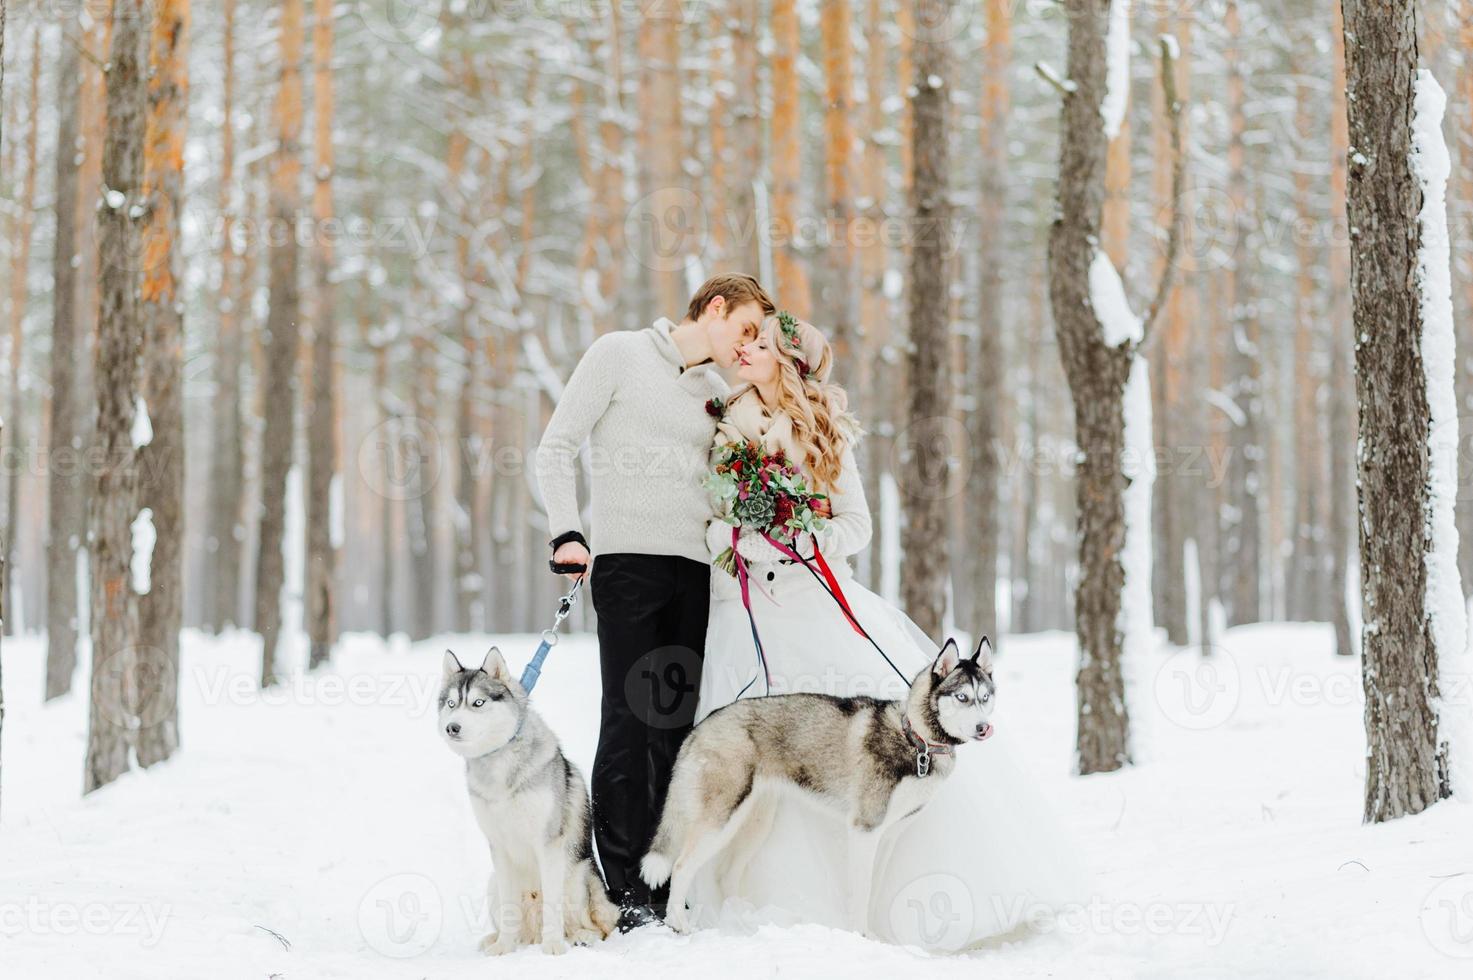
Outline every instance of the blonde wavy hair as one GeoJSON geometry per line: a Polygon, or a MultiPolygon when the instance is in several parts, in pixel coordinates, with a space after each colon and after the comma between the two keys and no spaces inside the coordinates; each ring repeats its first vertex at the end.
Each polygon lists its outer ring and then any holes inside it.
{"type": "Polygon", "coordinates": [[[824,334],[811,324],[793,317],[798,342],[795,346],[782,329],[782,318],[791,315],[782,312],[764,318],[760,331],[776,354],[779,372],[777,408],[791,420],[794,442],[805,458],[797,461],[813,476],[818,492],[831,492],[841,475],[843,453],[863,434],[858,421],[848,410],[848,395],[842,387],[829,381],[833,367],[833,350],[824,334]]]}

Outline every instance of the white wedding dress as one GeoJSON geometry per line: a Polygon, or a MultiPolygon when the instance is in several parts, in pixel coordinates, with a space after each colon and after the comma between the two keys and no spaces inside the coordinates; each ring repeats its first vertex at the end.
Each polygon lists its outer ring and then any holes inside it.
{"type": "MultiPolygon", "coordinates": [[[[869,932],[892,942],[955,951],[1027,926],[1063,903],[1085,900],[1076,854],[1027,777],[1011,759],[1007,689],[1000,689],[992,739],[959,747],[956,768],[929,805],[901,827],[887,865],[877,869],[869,914],[869,932]]],[[[741,550],[750,557],[752,613],[766,654],[767,670],[761,668],[737,580],[719,568],[712,571],[712,600],[697,721],[736,698],[798,692],[902,698],[910,678],[933,661],[940,647],[894,606],[853,580],[847,558],[868,545],[871,521],[852,453],[845,451],[843,474],[830,496],[834,515],[818,542],[858,620],[908,680],[903,681],[867,640],[850,627],[834,600],[805,567],[787,561],[761,538],[742,533],[741,550]]],[[[810,922],[844,928],[847,830],[843,818],[794,797],[779,804],[769,836],[747,868],[735,894],[724,894],[717,884],[720,856],[701,871],[689,897],[693,918],[698,924],[748,930],[763,922],[810,922]]],[[[764,416],[732,406],[722,427],[780,444],[764,416]]],[[[707,536],[713,556],[731,544],[731,526],[716,520],[707,536]]],[[[796,549],[807,558],[814,552],[805,534],[796,549]]]]}

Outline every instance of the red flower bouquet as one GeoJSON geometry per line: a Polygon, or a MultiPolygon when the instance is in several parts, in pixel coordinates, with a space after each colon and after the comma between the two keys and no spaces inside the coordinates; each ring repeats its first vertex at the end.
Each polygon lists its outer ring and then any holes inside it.
{"type": "MultiPolygon", "coordinates": [[[[784,450],[766,454],[756,441],[730,443],[716,450],[714,469],[706,484],[724,505],[724,520],[729,524],[767,534],[790,546],[800,532],[814,533],[822,529],[829,511],[827,496],[809,491],[801,476],[798,467],[789,461],[784,450]]],[[[714,562],[719,567],[735,575],[735,556],[729,547],[714,562]]]]}

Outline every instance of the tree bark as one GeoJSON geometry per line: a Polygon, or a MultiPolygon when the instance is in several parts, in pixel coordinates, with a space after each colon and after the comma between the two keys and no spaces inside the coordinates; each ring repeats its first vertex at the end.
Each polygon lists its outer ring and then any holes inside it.
{"type": "MultiPolygon", "coordinates": [[[[1355,448],[1358,422],[1354,408],[1354,383],[1351,364],[1355,344],[1352,330],[1350,253],[1348,246],[1335,245],[1329,249],[1328,265],[1331,335],[1330,443],[1331,489],[1328,547],[1331,552],[1330,594],[1337,656],[1353,656],[1357,652],[1349,616],[1351,588],[1349,561],[1357,532],[1355,524],[1355,448]]],[[[1349,138],[1344,25],[1341,3],[1332,3],[1332,56],[1333,60],[1331,117],[1330,202],[1333,214],[1348,214],[1348,174],[1349,138]]],[[[1348,241],[1346,235],[1335,235],[1334,242],[1348,241]]]]}
{"type": "Polygon", "coordinates": [[[87,354],[87,341],[77,309],[77,265],[79,202],[78,128],[81,91],[80,39],[69,36],[77,23],[69,20],[64,26],[58,70],[58,122],[55,173],[56,227],[52,265],[53,293],[52,348],[50,362],[51,406],[49,448],[53,462],[48,481],[47,601],[47,659],[45,697],[48,701],[70,692],[77,661],[77,643],[79,627],[78,558],[86,531],[83,489],[81,405],[77,364],[87,354]]]}
{"type": "Polygon", "coordinates": [[[234,136],[236,0],[223,0],[223,30],[222,139],[219,201],[222,233],[219,288],[217,298],[218,326],[212,407],[209,483],[205,539],[206,552],[204,598],[205,626],[216,629],[238,624],[243,528],[244,451],[240,377],[244,353],[242,308],[248,306],[249,282],[243,282],[243,258],[233,243],[236,220],[235,140],[234,136]]]}
{"type": "MultiPolygon", "coordinates": [[[[1156,590],[1155,619],[1165,628],[1169,642],[1182,647],[1189,642],[1187,595],[1186,541],[1197,526],[1197,495],[1211,492],[1205,481],[1192,478],[1177,464],[1184,448],[1201,443],[1195,416],[1200,399],[1187,382],[1189,316],[1186,308],[1187,284],[1179,283],[1170,293],[1163,315],[1162,331],[1153,364],[1156,369],[1154,419],[1158,447],[1163,448],[1168,466],[1157,477],[1153,499],[1155,503],[1156,574],[1152,577],[1156,590]]],[[[1163,224],[1170,205],[1172,161],[1167,107],[1163,90],[1157,86],[1152,92],[1153,200],[1163,224]]],[[[1187,45],[1191,22],[1191,12],[1170,20],[1164,11],[1159,21],[1160,34],[1176,32],[1179,49],[1177,88],[1186,99],[1189,79],[1187,45]]]]}
{"type": "Polygon", "coordinates": [[[988,0],[986,7],[987,32],[981,102],[981,198],[979,210],[979,288],[975,333],[969,344],[971,402],[966,414],[972,463],[966,486],[968,520],[965,577],[958,588],[971,594],[972,617],[965,625],[966,630],[999,637],[996,597],[1000,546],[999,512],[1000,464],[997,450],[1000,408],[1009,399],[1003,367],[1004,293],[1008,183],[1007,133],[1010,104],[1008,76],[1011,60],[1011,5],[1005,0],[988,0]]]}
{"type": "MultiPolygon", "coordinates": [[[[5,530],[0,539],[5,574],[0,579],[0,607],[13,609],[13,603],[7,601],[16,571],[14,560],[16,531],[19,525],[18,517],[20,461],[24,453],[22,417],[25,393],[20,371],[23,347],[25,314],[29,303],[29,277],[37,177],[40,95],[41,35],[39,27],[32,27],[31,61],[26,100],[27,118],[22,150],[24,173],[11,233],[12,258],[9,317],[10,321],[9,383],[11,398],[9,413],[10,447],[7,483],[5,530]]],[[[17,625],[12,621],[0,625],[13,636],[17,625]]]]}
{"type": "Polygon", "coordinates": [[[770,233],[777,295],[781,296],[781,305],[802,320],[810,317],[810,289],[806,270],[797,246],[796,236],[802,181],[798,62],[801,49],[796,0],[773,0],[770,22],[773,45],[771,60],[772,107],[771,126],[771,175],[772,187],[770,233]]]}
{"type": "Polygon", "coordinates": [[[647,88],[644,101],[649,113],[642,122],[657,136],[650,157],[640,162],[648,169],[649,189],[645,210],[650,238],[647,262],[652,278],[653,298],[657,315],[680,319],[688,297],[684,284],[684,260],[697,243],[690,233],[690,222],[696,220],[685,192],[687,188],[683,167],[685,135],[681,122],[681,77],[680,68],[682,9],[680,4],[652,4],[644,6],[642,30],[647,39],[641,84],[647,88]]]}
{"type": "MultiPolygon", "coordinates": [[[[0,106],[3,106],[4,76],[4,47],[7,6],[6,0],[0,0],[0,106]]],[[[3,669],[0,669],[0,735],[3,735],[4,709],[3,684],[3,669]]],[[[0,635],[3,635],[6,612],[3,594],[0,594],[0,635]]],[[[7,571],[3,550],[0,550],[0,580],[2,582],[7,571]]],[[[0,120],[0,141],[3,141],[3,120],[0,120]]],[[[0,420],[0,438],[3,438],[3,420],[0,420]]],[[[9,536],[9,527],[3,529],[3,534],[9,536]]]]}
{"type": "Polygon", "coordinates": [[[1363,669],[1367,747],[1365,821],[1380,822],[1418,812],[1450,794],[1447,747],[1437,731],[1438,655],[1427,595],[1431,502],[1429,441],[1431,421],[1422,338],[1424,310],[1420,289],[1419,259],[1424,243],[1419,216],[1424,198],[1411,161],[1417,52],[1415,6],[1411,0],[1342,0],[1346,52],[1350,158],[1347,213],[1351,234],[1351,282],[1360,432],[1358,461],[1363,669]]]}
{"type": "Polygon", "coordinates": [[[758,225],[755,184],[761,179],[763,144],[759,98],[759,20],[760,0],[732,0],[730,31],[734,75],[730,108],[731,123],[730,144],[730,197],[728,206],[722,209],[729,222],[727,260],[731,269],[758,275],[761,268],[762,231],[758,225]]]}
{"type": "Polygon", "coordinates": [[[135,722],[132,659],[138,639],[138,605],[131,578],[132,527],[137,511],[137,474],[133,435],[138,397],[139,361],[145,338],[137,297],[142,222],[146,216],[143,197],[143,163],[147,105],[145,78],[150,12],[145,0],[114,0],[106,104],[107,130],[102,162],[104,199],[98,211],[99,314],[95,373],[99,462],[90,495],[92,672],[84,792],[90,792],[116,779],[129,768],[130,730],[135,722]]]}
{"type": "Polygon", "coordinates": [[[854,379],[853,360],[859,326],[856,322],[855,259],[852,237],[854,206],[852,186],[854,129],[853,120],[852,16],[849,0],[828,0],[820,9],[825,82],[824,135],[825,184],[827,195],[826,227],[831,231],[824,252],[827,267],[822,299],[824,322],[835,350],[836,364],[842,368],[837,381],[851,385],[854,379]]]}
{"type": "Polygon", "coordinates": [[[302,205],[300,184],[302,112],[303,0],[282,0],[280,27],[280,80],[276,108],[278,143],[272,162],[270,221],[284,232],[270,243],[268,335],[265,371],[265,425],[262,440],[261,510],[255,596],[255,628],[263,640],[260,682],[263,688],[275,684],[284,570],[283,541],[287,479],[292,459],[296,383],[295,372],[300,330],[299,251],[295,229],[302,205]]]}
{"type": "Polygon", "coordinates": [[[330,230],[334,217],[332,182],[334,166],[332,49],[333,45],[333,0],[314,0],[314,21],[312,34],[315,162],[312,213],[317,234],[313,258],[314,292],[311,408],[308,423],[309,468],[306,531],[306,615],[310,645],[309,670],[327,662],[336,637],[335,593],[336,555],[333,528],[340,517],[333,514],[332,485],[337,469],[338,441],[336,429],[336,332],[335,291],[333,281],[334,247],[330,230]]]}
{"type": "MultiPolygon", "coordinates": [[[[1075,487],[1079,533],[1079,575],[1074,614],[1079,645],[1077,755],[1081,774],[1115,770],[1129,763],[1129,723],[1122,666],[1125,625],[1122,609],[1127,574],[1121,558],[1128,541],[1125,493],[1133,478],[1125,473],[1125,389],[1136,363],[1138,345],[1148,341],[1150,328],[1169,291],[1180,230],[1181,157],[1173,61],[1163,43],[1162,76],[1173,121],[1173,142],[1179,163],[1173,175],[1172,223],[1161,278],[1141,326],[1141,337],[1109,343],[1094,303],[1091,270],[1094,261],[1109,261],[1100,251],[1107,141],[1101,106],[1107,91],[1105,41],[1112,0],[1067,0],[1068,33],[1067,86],[1060,85],[1063,104],[1057,207],[1048,242],[1050,296],[1061,359],[1073,399],[1078,461],[1075,487]]],[[[1135,533],[1149,533],[1149,517],[1135,533]]]]}
{"type": "MultiPolygon", "coordinates": [[[[914,42],[914,75],[910,91],[914,177],[911,188],[910,351],[908,362],[909,406],[901,492],[905,518],[902,534],[901,590],[905,611],[932,639],[939,639],[944,623],[949,570],[947,517],[950,487],[950,445],[942,430],[951,415],[950,302],[950,266],[946,259],[943,232],[950,218],[948,137],[951,70],[947,38],[923,31],[914,42]]],[[[910,0],[916,21],[929,24],[945,23],[952,0],[910,0]]]]}
{"type": "Polygon", "coordinates": [[[1227,109],[1230,129],[1227,157],[1227,190],[1234,221],[1229,268],[1229,368],[1231,375],[1227,396],[1237,405],[1238,419],[1234,423],[1228,499],[1229,504],[1223,560],[1228,578],[1224,591],[1229,601],[1229,622],[1234,625],[1260,621],[1263,493],[1265,486],[1260,335],[1250,250],[1256,201],[1250,200],[1245,161],[1245,74],[1238,0],[1227,0],[1225,23],[1228,39],[1227,109]]]}
{"type": "Polygon", "coordinates": [[[140,507],[150,509],[156,533],[150,568],[150,589],[139,599],[140,639],[135,665],[139,720],[136,746],[139,762],[146,767],[168,758],[179,745],[178,714],[179,634],[182,621],[184,445],[182,405],[183,301],[178,289],[188,88],[187,46],[190,18],[189,0],[153,0],[154,15],[151,27],[145,157],[144,195],[148,210],[144,239],[140,314],[145,328],[143,389],[152,424],[152,439],[139,451],[140,507]]]}

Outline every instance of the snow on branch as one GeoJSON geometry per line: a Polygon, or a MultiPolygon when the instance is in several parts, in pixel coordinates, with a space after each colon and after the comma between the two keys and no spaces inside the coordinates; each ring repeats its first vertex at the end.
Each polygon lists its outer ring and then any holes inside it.
{"type": "Polygon", "coordinates": [[[1129,101],[1130,71],[1130,0],[1113,0],[1110,6],[1106,42],[1106,68],[1105,91],[1100,107],[1106,139],[1114,140],[1120,131],[1129,101]]]}
{"type": "Polygon", "coordinates": [[[1047,82],[1062,95],[1073,94],[1077,89],[1077,84],[1071,80],[1063,79],[1050,65],[1041,61],[1034,64],[1035,70],[1042,79],[1047,82]]]}

